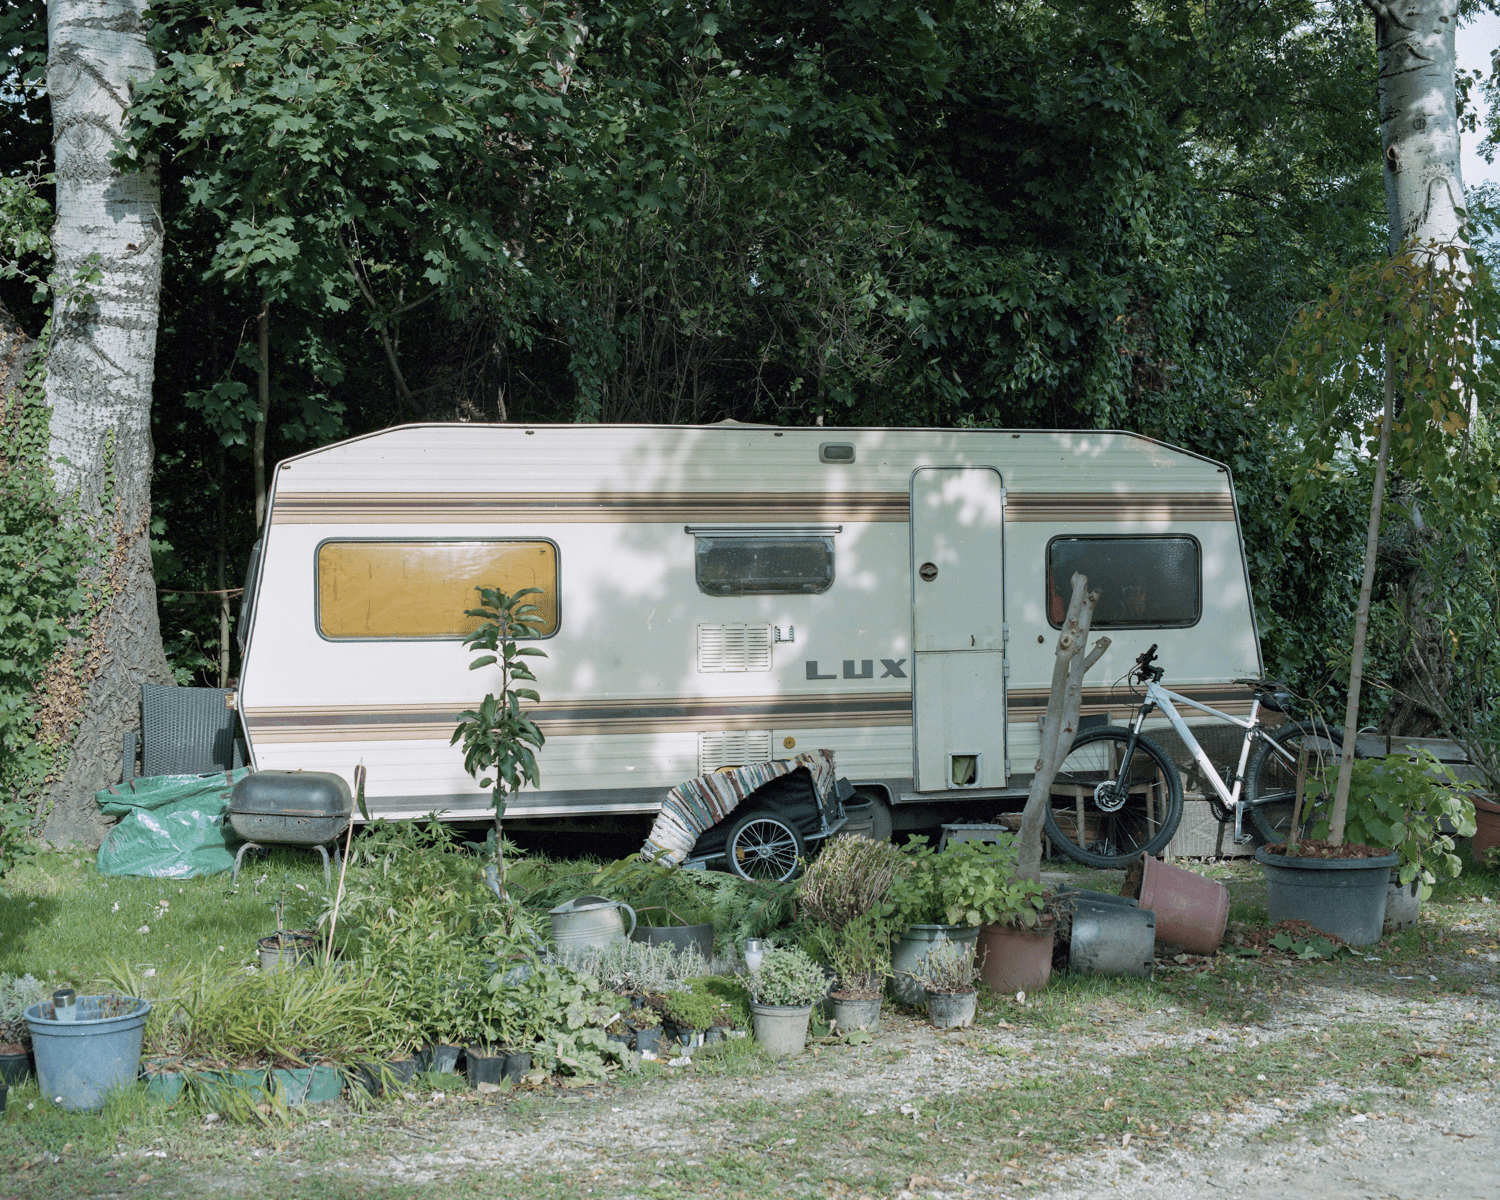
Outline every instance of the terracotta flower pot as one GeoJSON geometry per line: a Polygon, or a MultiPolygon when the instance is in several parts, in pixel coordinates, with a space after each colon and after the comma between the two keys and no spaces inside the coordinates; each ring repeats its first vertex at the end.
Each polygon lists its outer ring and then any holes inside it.
{"type": "Polygon", "coordinates": [[[1488,850],[1500,844],[1500,805],[1494,797],[1472,794],[1471,798],[1475,807],[1476,830],[1471,842],[1471,856],[1474,862],[1483,864],[1488,850]]]}
{"type": "Polygon", "coordinates": [[[1056,919],[1045,916],[1036,929],[1003,925],[985,925],[980,928],[976,950],[981,976],[991,989],[1002,994],[1035,990],[1045,986],[1051,975],[1056,919]]]}
{"type": "Polygon", "coordinates": [[[1149,855],[1145,855],[1129,869],[1121,894],[1136,899],[1139,907],[1156,913],[1156,942],[1182,945],[1190,954],[1207,955],[1214,954],[1222,942],[1226,928],[1229,903],[1227,888],[1223,883],[1205,878],[1189,870],[1167,864],[1149,855]]]}

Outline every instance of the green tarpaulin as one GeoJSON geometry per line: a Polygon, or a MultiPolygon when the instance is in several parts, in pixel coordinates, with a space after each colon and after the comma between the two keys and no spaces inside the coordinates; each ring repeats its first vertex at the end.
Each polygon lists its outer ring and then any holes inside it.
{"type": "Polygon", "coordinates": [[[175,775],[148,777],[117,785],[95,794],[104,815],[121,817],[98,850],[97,865],[102,874],[141,876],[184,879],[230,870],[240,841],[229,826],[226,815],[232,786],[251,772],[246,767],[233,771],[194,776],[175,775]]]}

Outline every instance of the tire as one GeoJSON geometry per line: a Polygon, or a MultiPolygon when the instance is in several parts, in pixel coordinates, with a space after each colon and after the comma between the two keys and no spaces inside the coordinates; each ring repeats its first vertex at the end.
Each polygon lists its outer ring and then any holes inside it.
{"type": "Polygon", "coordinates": [[[806,854],[805,841],[796,827],[786,820],[769,812],[763,810],[748,812],[735,820],[726,834],[725,857],[729,871],[745,879],[755,881],[787,882],[798,874],[806,854]]]}
{"type": "Polygon", "coordinates": [[[878,842],[889,842],[892,836],[893,826],[891,807],[888,801],[881,795],[866,791],[858,791],[853,802],[857,804],[869,804],[871,811],[871,828],[865,836],[870,840],[878,842]]]}
{"type": "Polygon", "coordinates": [[[1124,868],[1143,854],[1155,854],[1164,849],[1177,830],[1184,809],[1181,777],[1167,755],[1147,737],[1137,737],[1124,799],[1116,802],[1108,787],[1118,782],[1117,776],[1131,732],[1121,727],[1100,727],[1078,734],[1054,781],[1044,816],[1045,831],[1053,844],[1071,859],[1098,868],[1124,868]],[[1079,832],[1077,815],[1080,799],[1083,807],[1083,829],[1079,832]]]}
{"type": "MultiPolygon", "coordinates": [[[[1320,723],[1287,723],[1270,735],[1269,741],[1299,760],[1304,749],[1308,752],[1303,783],[1303,810],[1299,824],[1299,839],[1307,837],[1329,815],[1342,749],[1342,734],[1320,723]]],[[[1245,801],[1252,829],[1262,844],[1285,842],[1289,835],[1295,798],[1297,765],[1286,761],[1271,744],[1259,743],[1246,766],[1245,801]]]]}

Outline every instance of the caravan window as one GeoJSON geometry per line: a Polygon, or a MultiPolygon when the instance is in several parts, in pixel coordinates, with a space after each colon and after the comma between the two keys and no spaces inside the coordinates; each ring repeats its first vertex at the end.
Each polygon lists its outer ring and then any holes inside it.
{"type": "Polygon", "coordinates": [[[730,596],[757,594],[797,594],[826,592],[834,580],[834,539],[830,536],[809,536],[769,534],[753,536],[696,536],[696,579],[700,590],[709,595],[730,596]]]}
{"type": "Polygon", "coordinates": [[[327,541],[318,546],[315,557],[318,632],[327,639],[459,639],[474,631],[481,621],[463,614],[479,604],[478,586],[491,587],[511,593],[528,587],[542,588],[542,595],[529,597],[545,622],[538,636],[551,636],[558,627],[558,573],[556,544],[542,540],[353,540],[327,541]]]}
{"type": "Polygon", "coordinates": [[[1088,576],[1091,588],[1101,592],[1091,625],[1092,629],[1186,627],[1197,624],[1202,609],[1201,551],[1197,540],[1189,536],[1099,536],[1054,538],[1047,548],[1048,618],[1053,627],[1061,628],[1072,593],[1071,576],[1078,571],[1088,576]]]}

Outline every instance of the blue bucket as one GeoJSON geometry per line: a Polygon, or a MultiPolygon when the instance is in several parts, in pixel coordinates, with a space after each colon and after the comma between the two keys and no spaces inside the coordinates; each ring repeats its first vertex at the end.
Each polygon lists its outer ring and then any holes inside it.
{"type": "Polygon", "coordinates": [[[106,1094],[111,1088],[132,1086],[136,1082],[141,1056],[144,1026],[152,1007],[149,1002],[134,998],[122,998],[129,1007],[122,1015],[101,1015],[109,1007],[119,1006],[122,997],[94,995],[77,997],[75,1021],[59,1021],[48,1015],[54,1010],[50,1001],[30,1006],[24,1013],[32,1038],[37,1078],[42,1097],[68,1110],[97,1110],[103,1106],[106,1094]]]}

